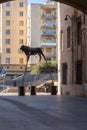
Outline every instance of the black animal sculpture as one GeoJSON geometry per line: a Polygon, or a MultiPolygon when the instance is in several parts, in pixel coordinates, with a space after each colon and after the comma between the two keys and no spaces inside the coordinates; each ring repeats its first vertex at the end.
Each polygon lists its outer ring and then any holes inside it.
{"type": "Polygon", "coordinates": [[[41,61],[41,57],[42,55],[46,62],[46,59],[43,53],[41,48],[40,47],[36,48],[31,47],[23,45],[22,45],[20,49],[26,54],[27,58],[27,63],[29,59],[29,58],[31,55],[35,55],[38,54],[39,56],[39,61],[41,61]]]}
{"type": "MultiPolygon", "coordinates": [[[[43,56],[43,57],[47,64],[47,62],[46,57],[44,55],[41,48],[40,47],[36,48],[31,47],[23,45],[19,48],[25,53],[25,54],[27,57],[27,62],[24,73],[22,83],[23,86],[24,82],[25,78],[24,80],[25,76],[25,72],[27,71],[27,66],[29,58],[31,55],[35,55],[38,54],[39,56],[39,63],[41,60],[41,56],[43,56]]],[[[49,69],[50,76],[53,83],[53,81],[51,71],[49,69]]]]}

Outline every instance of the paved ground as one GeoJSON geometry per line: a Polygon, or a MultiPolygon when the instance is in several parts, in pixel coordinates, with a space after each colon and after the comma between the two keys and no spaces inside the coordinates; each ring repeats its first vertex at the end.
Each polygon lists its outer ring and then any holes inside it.
{"type": "Polygon", "coordinates": [[[38,95],[34,96],[0,96],[0,130],[87,130],[87,99],[85,98],[72,97],[66,96],[61,96],[43,95],[38,95]]]}

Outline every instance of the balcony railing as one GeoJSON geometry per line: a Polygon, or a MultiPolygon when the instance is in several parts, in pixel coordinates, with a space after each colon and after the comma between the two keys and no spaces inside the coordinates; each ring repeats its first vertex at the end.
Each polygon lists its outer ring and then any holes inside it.
{"type": "Polygon", "coordinates": [[[45,57],[56,57],[56,53],[53,53],[52,52],[44,54],[47,56],[45,57]]]}
{"type": "Polygon", "coordinates": [[[56,37],[56,33],[50,33],[50,34],[46,32],[44,33],[42,33],[41,36],[45,36],[56,37]]]}
{"type": "Polygon", "coordinates": [[[51,53],[52,58],[53,57],[56,57],[56,53],[51,53]]]}
{"type": "Polygon", "coordinates": [[[50,43],[44,42],[46,43],[41,43],[41,46],[56,46],[56,43],[50,43]]]}
{"type": "Polygon", "coordinates": [[[56,6],[52,5],[41,5],[42,9],[45,10],[43,9],[48,9],[49,8],[53,10],[53,9],[56,10],[56,6]]]}
{"type": "Polygon", "coordinates": [[[56,24],[55,23],[51,24],[44,23],[42,26],[43,27],[54,28],[56,28],[56,24]]]}
{"type": "Polygon", "coordinates": [[[45,18],[43,17],[48,18],[56,18],[56,14],[42,14],[42,18],[45,18]]]}

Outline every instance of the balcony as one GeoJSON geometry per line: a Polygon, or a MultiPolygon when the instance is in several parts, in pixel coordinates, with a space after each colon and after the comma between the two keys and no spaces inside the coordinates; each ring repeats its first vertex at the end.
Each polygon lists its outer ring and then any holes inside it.
{"type": "Polygon", "coordinates": [[[45,57],[56,57],[56,53],[51,52],[49,53],[44,54],[47,56],[45,57]]]}
{"type": "Polygon", "coordinates": [[[56,10],[56,5],[41,5],[41,7],[44,11],[44,9],[48,9],[48,8],[52,10],[56,10]]]}
{"type": "Polygon", "coordinates": [[[47,42],[45,43],[41,43],[41,46],[53,46],[51,47],[56,46],[56,43],[50,43],[52,42],[48,43],[47,42]]]}
{"type": "Polygon", "coordinates": [[[42,18],[56,18],[56,14],[42,14],[42,18]]]}
{"type": "Polygon", "coordinates": [[[46,37],[56,37],[56,33],[55,32],[49,33],[45,32],[40,35],[43,37],[45,36],[46,37]]]}
{"type": "Polygon", "coordinates": [[[56,57],[56,53],[51,53],[52,58],[53,57],[56,57]]]}
{"type": "Polygon", "coordinates": [[[56,24],[55,23],[49,24],[45,23],[40,27],[45,28],[56,28],[56,24]]]}

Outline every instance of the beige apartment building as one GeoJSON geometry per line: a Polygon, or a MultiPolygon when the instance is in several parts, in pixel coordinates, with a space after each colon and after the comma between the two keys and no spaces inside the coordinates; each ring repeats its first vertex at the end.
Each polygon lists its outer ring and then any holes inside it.
{"type": "MultiPolygon", "coordinates": [[[[47,60],[51,61],[55,61],[56,59],[56,40],[57,24],[57,14],[56,10],[57,6],[56,2],[47,2],[44,4],[33,4],[29,5],[29,11],[27,11],[31,13],[29,13],[30,25],[30,33],[29,31],[30,37],[30,46],[35,47],[42,47],[47,60]]],[[[30,60],[30,64],[35,64],[37,63],[39,59],[38,60],[38,56],[32,56],[30,60]]]]}
{"type": "Polygon", "coordinates": [[[60,70],[59,80],[60,84],[60,86],[58,86],[61,94],[72,95],[78,96],[87,97],[87,32],[86,34],[87,26],[87,15],[77,10],[76,9],[64,4],[60,4],[60,19],[61,17],[60,24],[60,39],[58,44],[60,48],[58,53],[60,53],[60,58],[58,62],[59,62],[60,66],[58,66],[60,70]]]}
{"type": "Polygon", "coordinates": [[[27,40],[26,36],[27,30],[27,0],[17,0],[15,1],[7,2],[0,5],[0,28],[1,26],[0,31],[0,45],[1,61],[0,65],[1,64],[5,70],[10,71],[23,71],[26,63],[26,57],[20,50],[21,45],[25,45],[27,44],[27,40]]]}

